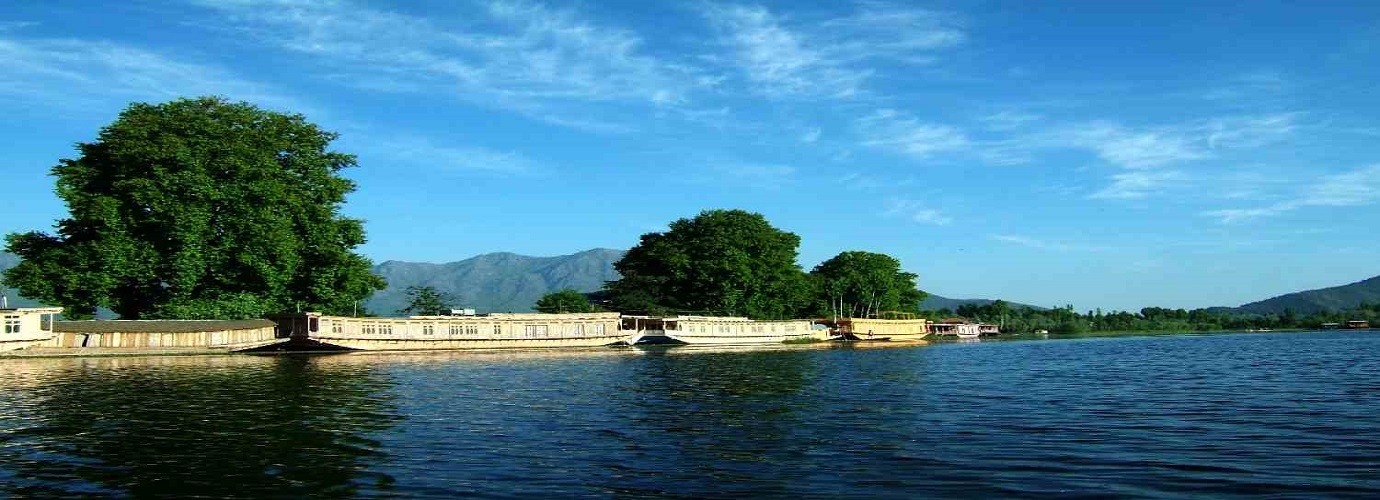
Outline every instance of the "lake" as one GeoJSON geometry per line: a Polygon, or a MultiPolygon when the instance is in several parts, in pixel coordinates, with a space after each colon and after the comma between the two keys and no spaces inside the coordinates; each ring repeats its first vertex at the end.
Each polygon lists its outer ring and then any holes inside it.
{"type": "Polygon", "coordinates": [[[231,497],[710,497],[1054,497],[1380,496],[1380,332],[1335,332],[1230,334],[948,343],[906,347],[789,346],[762,349],[632,348],[569,352],[480,352],[0,360],[0,497],[231,497]]]}

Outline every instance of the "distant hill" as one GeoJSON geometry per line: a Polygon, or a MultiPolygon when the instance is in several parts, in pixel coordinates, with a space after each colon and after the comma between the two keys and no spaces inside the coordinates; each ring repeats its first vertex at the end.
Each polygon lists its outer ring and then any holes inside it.
{"type": "Polygon", "coordinates": [[[388,261],[375,266],[373,271],[387,280],[389,287],[373,296],[365,305],[369,313],[391,315],[408,304],[404,289],[410,286],[430,286],[459,298],[458,306],[476,309],[481,312],[530,311],[536,300],[546,293],[569,288],[586,293],[600,289],[606,281],[618,279],[612,264],[623,257],[624,250],[594,249],[570,255],[551,257],[533,257],[507,253],[490,253],[460,261],[442,264],[388,261]]]}
{"type": "Polygon", "coordinates": [[[1298,314],[1304,315],[1324,311],[1335,311],[1354,308],[1363,302],[1372,303],[1380,303],[1380,275],[1364,280],[1346,285],[1286,294],[1233,308],[1233,312],[1256,314],[1281,314],[1288,308],[1298,314]]]}
{"type": "MultiPolygon", "coordinates": [[[[955,299],[944,297],[938,295],[930,294],[925,300],[921,302],[920,309],[925,310],[936,311],[946,309],[954,312],[958,307],[966,305],[989,305],[997,299],[955,299]]],[[[1041,307],[1007,301],[1012,308],[1028,308],[1040,310],[1046,309],[1041,307]]]]}

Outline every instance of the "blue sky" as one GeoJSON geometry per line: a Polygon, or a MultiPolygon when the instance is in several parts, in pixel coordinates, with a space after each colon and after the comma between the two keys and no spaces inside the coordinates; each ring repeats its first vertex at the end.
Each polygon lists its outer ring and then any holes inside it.
{"type": "Polygon", "coordinates": [[[1296,290],[1346,283],[1378,274],[1380,168],[1380,3],[1368,2],[788,2],[599,2],[213,0],[138,2],[6,2],[0,9],[0,170],[6,198],[0,233],[47,228],[65,213],[46,172],[131,102],[213,94],[297,113],[341,134],[335,149],[360,156],[347,213],[367,220],[370,258],[442,262],[494,251],[553,256],[596,247],[630,248],[640,234],[708,208],[747,208],[802,237],[801,262],[807,269],[840,251],[858,249],[892,254],[920,276],[921,288],[950,297],[997,297],[1045,306],[1072,304],[1081,310],[1234,305],[1296,290]]]}

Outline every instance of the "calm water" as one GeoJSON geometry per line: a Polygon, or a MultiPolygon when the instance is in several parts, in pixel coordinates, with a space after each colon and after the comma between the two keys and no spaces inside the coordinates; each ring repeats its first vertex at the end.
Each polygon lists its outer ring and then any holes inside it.
{"type": "Polygon", "coordinates": [[[353,354],[327,356],[0,360],[0,496],[405,497],[706,497],[1116,496],[1183,497],[1251,495],[1372,497],[1380,493],[1380,333],[1325,332],[964,343],[900,348],[799,348],[740,351],[685,349],[539,353],[353,354]]]}

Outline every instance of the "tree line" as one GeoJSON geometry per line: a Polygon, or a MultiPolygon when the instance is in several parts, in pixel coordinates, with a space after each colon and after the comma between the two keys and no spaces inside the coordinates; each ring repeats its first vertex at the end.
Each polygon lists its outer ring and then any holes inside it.
{"type": "Polygon", "coordinates": [[[1041,331],[1063,334],[1134,331],[1234,331],[1260,329],[1315,329],[1327,324],[1339,324],[1354,320],[1363,320],[1375,325],[1380,319],[1380,304],[1363,303],[1348,310],[1318,312],[1302,315],[1288,309],[1279,314],[1258,314],[1242,313],[1223,308],[1177,309],[1146,307],[1137,312],[1118,311],[1104,312],[1098,309],[1078,314],[1071,305],[1048,309],[1014,306],[998,300],[988,304],[972,304],[960,306],[955,310],[925,311],[925,316],[935,319],[954,315],[979,321],[1001,325],[1003,332],[1025,333],[1041,331]]]}

